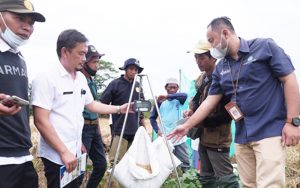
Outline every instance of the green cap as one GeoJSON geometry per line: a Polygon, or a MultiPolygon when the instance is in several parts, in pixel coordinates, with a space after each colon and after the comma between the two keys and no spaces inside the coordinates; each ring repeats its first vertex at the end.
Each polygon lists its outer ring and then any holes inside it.
{"type": "Polygon", "coordinates": [[[27,0],[0,0],[0,12],[7,11],[19,14],[26,14],[30,15],[33,19],[35,21],[41,22],[45,22],[46,19],[45,18],[42,14],[39,13],[34,11],[34,8],[31,2],[27,0]]]}

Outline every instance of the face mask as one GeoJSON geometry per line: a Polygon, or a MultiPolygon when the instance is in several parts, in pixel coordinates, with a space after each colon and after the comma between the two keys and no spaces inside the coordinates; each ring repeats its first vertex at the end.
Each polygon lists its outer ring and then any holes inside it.
{"type": "Polygon", "coordinates": [[[228,48],[228,43],[226,40],[226,46],[227,47],[223,48],[222,47],[223,34],[221,32],[221,40],[219,44],[214,48],[212,48],[212,50],[210,52],[213,58],[214,57],[216,59],[220,59],[224,58],[227,54],[228,48]]]}
{"type": "Polygon", "coordinates": [[[8,44],[10,46],[14,49],[15,49],[24,44],[29,40],[25,39],[24,39],[17,35],[12,31],[10,29],[6,24],[6,22],[5,22],[1,12],[0,11],[0,15],[3,22],[6,28],[4,32],[0,29],[1,31],[1,36],[8,44]]]}
{"type": "Polygon", "coordinates": [[[84,68],[87,72],[89,74],[92,76],[95,76],[97,71],[98,70],[95,71],[92,69],[87,65],[85,65],[84,68]]]}

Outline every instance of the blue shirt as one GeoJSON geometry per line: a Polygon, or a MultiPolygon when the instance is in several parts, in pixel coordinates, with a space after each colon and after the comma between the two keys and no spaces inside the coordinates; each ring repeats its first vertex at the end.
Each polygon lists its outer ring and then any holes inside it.
{"type": "MultiPolygon", "coordinates": [[[[181,119],[183,118],[183,105],[185,102],[187,98],[187,94],[185,93],[176,93],[174,94],[170,94],[167,96],[167,100],[166,100],[159,105],[160,106],[159,108],[164,128],[165,128],[166,134],[169,134],[172,130],[176,128],[177,126],[176,122],[181,119]]],[[[153,128],[157,133],[158,130],[158,126],[156,120],[158,114],[156,110],[156,108],[154,108],[151,114],[150,118],[150,122],[153,128]]],[[[184,136],[184,138],[174,144],[175,145],[181,144],[181,143],[185,142],[186,138],[184,136]]]]}
{"type": "Polygon", "coordinates": [[[236,121],[236,133],[235,142],[241,144],[253,141],[257,141],[266,138],[276,136],[281,136],[282,129],[285,123],[286,113],[284,94],[282,85],[279,79],[279,77],[285,76],[293,72],[294,68],[289,57],[285,53],[272,39],[256,39],[247,41],[241,38],[240,48],[239,51],[240,57],[237,61],[227,56],[218,63],[213,74],[213,81],[208,95],[222,94],[234,100],[234,93],[232,81],[236,84],[239,68],[240,71],[238,82],[236,102],[245,117],[237,123],[236,121]]]}

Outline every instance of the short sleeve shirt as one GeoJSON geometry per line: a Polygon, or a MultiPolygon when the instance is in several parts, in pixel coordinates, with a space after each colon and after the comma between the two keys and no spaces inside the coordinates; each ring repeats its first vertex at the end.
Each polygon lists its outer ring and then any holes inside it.
{"type": "MultiPolygon", "coordinates": [[[[121,75],[120,77],[116,79],[109,83],[109,84],[102,94],[100,100],[103,104],[121,105],[129,102],[130,95],[133,87],[132,99],[132,101],[137,100],[144,98],[142,91],[140,91],[139,84],[137,81],[134,86],[133,86],[133,82],[131,82],[127,81],[124,77],[124,75],[121,75]]],[[[137,111],[136,113],[130,113],[128,114],[125,128],[124,133],[125,136],[131,136],[135,135],[139,125],[138,126],[139,118],[137,111]]],[[[114,135],[120,135],[122,130],[123,123],[126,117],[122,114],[112,114],[113,130],[112,129],[114,135]]]]}
{"type": "MultiPolygon", "coordinates": [[[[93,98],[84,75],[78,71],[74,80],[69,73],[65,70],[63,66],[60,64],[38,75],[32,82],[32,105],[40,107],[50,111],[49,120],[59,137],[69,150],[75,155],[80,153],[81,143],[81,137],[84,120],[82,114],[85,105],[93,102],[93,98]]],[[[63,164],[57,152],[49,145],[45,141],[42,136],[39,145],[38,155],[58,164],[63,164]]]]}
{"type": "Polygon", "coordinates": [[[283,87],[279,79],[279,78],[287,75],[293,72],[294,68],[288,55],[285,54],[284,50],[277,45],[272,39],[256,39],[247,41],[241,38],[239,53],[241,57],[236,61],[229,57],[226,57],[218,63],[213,74],[213,81],[209,93],[211,95],[222,94],[228,97],[233,101],[235,101],[245,117],[237,123],[236,121],[236,135],[235,142],[241,144],[253,141],[257,141],[266,138],[276,136],[280,136],[286,116],[286,111],[283,87]],[[236,100],[234,98],[234,85],[235,87],[238,80],[236,100]]]}

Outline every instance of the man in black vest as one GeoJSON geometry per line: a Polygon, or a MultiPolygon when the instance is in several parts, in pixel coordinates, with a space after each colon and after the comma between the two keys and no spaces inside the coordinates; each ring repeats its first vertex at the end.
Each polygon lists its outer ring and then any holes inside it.
{"type": "Polygon", "coordinates": [[[29,1],[19,0],[0,0],[0,72],[0,147],[0,187],[11,188],[20,188],[18,187],[34,188],[38,188],[38,177],[32,162],[33,157],[28,150],[33,146],[30,139],[31,135],[29,124],[29,110],[28,106],[21,107],[14,103],[9,103],[6,99],[8,95],[15,95],[28,101],[28,79],[26,65],[24,60],[18,48],[28,40],[33,32],[35,21],[40,22],[45,22],[45,19],[43,15],[34,11],[33,5],[29,1]]]}

